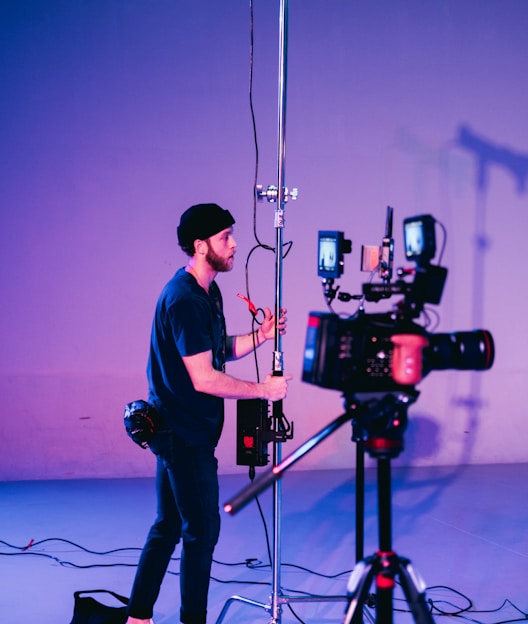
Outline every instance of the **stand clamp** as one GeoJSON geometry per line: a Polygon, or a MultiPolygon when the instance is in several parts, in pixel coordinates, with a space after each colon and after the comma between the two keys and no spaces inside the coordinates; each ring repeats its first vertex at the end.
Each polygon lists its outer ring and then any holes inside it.
{"type": "MultiPolygon", "coordinates": [[[[278,198],[278,187],[275,185],[270,185],[264,190],[262,185],[256,185],[256,195],[258,200],[261,201],[265,199],[269,202],[273,203],[277,202],[278,198]]],[[[289,199],[296,200],[298,196],[298,188],[291,189],[289,192],[288,188],[284,188],[283,191],[282,200],[286,203],[289,199]]]]}

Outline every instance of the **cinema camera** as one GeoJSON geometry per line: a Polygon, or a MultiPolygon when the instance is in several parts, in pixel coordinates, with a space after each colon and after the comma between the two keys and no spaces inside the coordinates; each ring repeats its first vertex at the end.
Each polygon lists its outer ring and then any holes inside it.
{"type": "Polygon", "coordinates": [[[318,274],[323,280],[324,292],[329,308],[335,298],[342,301],[360,299],[359,309],[353,316],[345,318],[334,313],[310,312],[308,322],[303,363],[302,381],[322,387],[343,391],[347,395],[354,393],[385,393],[410,389],[432,370],[486,370],[492,366],[494,358],[494,344],[490,331],[482,330],[432,334],[426,331],[427,322],[421,325],[415,321],[423,314],[425,304],[440,304],[448,269],[431,263],[436,253],[435,219],[430,214],[408,218],[403,221],[403,229],[406,260],[416,263],[413,268],[397,269],[397,280],[391,282],[393,270],[392,207],[387,207],[386,233],[380,247],[362,247],[361,269],[378,275],[380,282],[363,284],[361,295],[350,295],[334,287],[334,280],[342,276],[344,269],[344,255],[351,252],[351,243],[340,231],[320,231],[318,241],[318,274]],[[363,301],[378,302],[394,295],[403,295],[402,299],[389,312],[370,314],[364,312],[363,301]]]}

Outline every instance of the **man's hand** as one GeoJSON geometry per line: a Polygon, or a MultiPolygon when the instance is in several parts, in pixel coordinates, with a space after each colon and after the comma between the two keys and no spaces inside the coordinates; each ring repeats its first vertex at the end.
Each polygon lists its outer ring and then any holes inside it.
{"type": "Polygon", "coordinates": [[[274,402],[284,399],[286,397],[288,386],[288,382],[294,377],[291,375],[279,376],[275,376],[271,374],[268,374],[265,379],[263,384],[264,390],[264,399],[274,402]]]}
{"type": "MultiPolygon", "coordinates": [[[[265,308],[264,313],[264,319],[260,327],[260,331],[264,339],[267,340],[274,338],[275,334],[275,314],[273,314],[269,308],[265,308]]],[[[280,316],[277,323],[277,328],[280,334],[285,334],[287,322],[286,309],[282,308],[280,312],[280,316]]]]}

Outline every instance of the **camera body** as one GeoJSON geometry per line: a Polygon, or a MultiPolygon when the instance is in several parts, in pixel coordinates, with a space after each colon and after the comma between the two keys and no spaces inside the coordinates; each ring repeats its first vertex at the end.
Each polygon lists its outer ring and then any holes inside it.
{"type": "MultiPolygon", "coordinates": [[[[322,387],[348,392],[365,392],[392,391],[398,389],[399,385],[393,379],[391,373],[393,350],[391,337],[399,329],[387,314],[361,315],[354,318],[344,318],[332,313],[310,312],[309,317],[304,352],[302,377],[303,381],[322,387]]],[[[413,331],[420,331],[417,326],[413,331]]]]}
{"type": "Polygon", "coordinates": [[[304,353],[302,377],[303,381],[322,387],[341,391],[347,394],[354,393],[391,392],[413,387],[414,383],[402,383],[394,371],[395,355],[400,337],[422,337],[420,379],[433,370],[455,369],[460,370],[485,370],[491,367],[494,357],[494,347],[491,335],[487,330],[432,334],[411,320],[390,313],[372,314],[360,314],[347,319],[331,313],[310,312],[309,316],[304,353]]]}

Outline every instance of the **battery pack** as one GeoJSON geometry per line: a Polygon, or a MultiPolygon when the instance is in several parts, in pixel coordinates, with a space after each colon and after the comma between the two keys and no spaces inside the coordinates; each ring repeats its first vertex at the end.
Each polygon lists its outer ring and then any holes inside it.
{"type": "Polygon", "coordinates": [[[267,449],[268,445],[268,437],[265,433],[270,431],[271,422],[268,413],[268,401],[261,399],[245,399],[237,401],[237,454],[236,461],[237,465],[248,466],[263,466],[267,465],[269,458],[267,449]]]}

